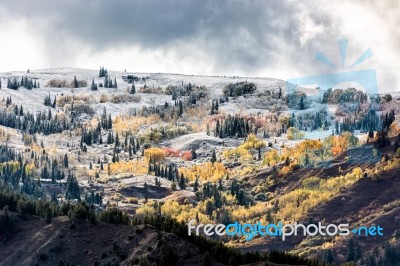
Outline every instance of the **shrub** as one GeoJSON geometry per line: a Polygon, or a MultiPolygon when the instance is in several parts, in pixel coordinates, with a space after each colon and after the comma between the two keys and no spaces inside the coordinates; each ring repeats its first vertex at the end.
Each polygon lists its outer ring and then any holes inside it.
{"type": "Polygon", "coordinates": [[[76,103],[77,102],[90,103],[90,99],[89,96],[85,95],[80,95],[74,96],[64,95],[59,97],[58,97],[56,101],[58,106],[61,108],[62,108],[68,104],[71,104],[72,102],[76,103]]]}
{"type": "Polygon", "coordinates": [[[192,156],[192,152],[190,151],[184,151],[182,154],[182,159],[186,161],[191,161],[193,159],[192,156]]]}
{"type": "Polygon", "coordinates": [[[199,178],[199,180],[204,181],[216,182],[221,179],[225,177],[229,172],[228,171],[223,164],[219,162],[215,162],[214,164],[210,162],[206,162],[198,165],[194,165],[190,167],[183,167],[179,168],[179,173],[184,175],[187,178],[192,181],[196,180],[196,178],[199,178]]]}
{"type": "Polygon", "coordinates": [[[223,91],[224,95],[227,96],[231,97],[235,97],[247,94],[252,94],[257,88],[255,84],[253,83],[248,83],[247,81],[245,82],[231,83],[227,85],[226,86],[223,91]]]}
{"type": "Polygon", "coordinates": [[[165,154],[166,157],[179,157],[179,150],[174,149],[169,147],[165,147],[164,149],[163,147],[163,150],[165,154]]]}
{"type": "Polygon", "coordinates": [[[48,259],[48,255],[44,253],[42,253],[39,255],[39,259],[42,261],[44,261],[48,259]]]}
{"type": "MultiPolygon", "coordinates": [[[[110,165],[110,174],[128,173],[132,173],[136,175],[145,174],[146,174],[148,170],[148,163],[142,160],[135,160],[133,161],[123,161],[112,163],[110,165]]],[[[98,182],[100,181],[102,180],[98,180],[98,182]]]]}
{"type": "MultiPolygon", "coordinates": [[[[77,102],[79,103],[74,103],[73,108],[73,109],[75,116],[79,116],[83,114],[86,114],[91,116],[95,114],[95,112],[94,110],[89,104],[81,102],[77,102]]],[[[72,105],[69,105],[65,106],[66,111],[71,111],[72,107],[72,105]]]]}
{"type": "Polygon", "coordinates": [[[127,103],[132,102],[136,103],[140,102],[141,98],[140,95],[122,94],[113,94],[111,97],[111,102],[114,103],[127,103]]]}
{"type": "Polygon", "coordinates": [[[14,231],[14,218],[11,214],[8,206],[5,206],[0,212],[0,234],[6,233],[4,234],[11,233],[14,231]]]}
{"type": "Polygon", "coordinates": [[[159,162],[164,160],[165,159],[165,155],[164,150],[159,148],[153,147],[151,148],[149,148],[144,151],[144,155],[149,162],[150,158],[152,161],[159,162]]]}
{"type": "Polygon", "coordinates": [[[76,80],[76,84],[75,81],[75,80],[68,82],[67,80],[53,79],[51,80],[49,80],[45,86],[47,87],[60,88],[66,88],[87,87],[87,81],[83,80],[76,80]]]}
{"type": "Polygon", "coordinates": [[[114,119],[113,124],[113,129],[118,132],[135,131],[139,130],[141,126],[145,125],[149,126],[150,125],[155,124],[160,121],[160,117],[158,114],[154,114],[147,117],[137,116],[124,116],[122,117],[118,116],[114,119]]]}
{"type": "Polygon", "coordinates": [[[75,76],[74,81],[73,79],[70,83],[70,87],[73,88],[87,87],[87,81],[83,80],[77,80],[75,76]]]}
{"type": "Polygon", "coordinates": [[[127,199],[123,200],[124,203],[137,204],[139,203],[137,202],[139,202],[137,198],[133,197],[128,197],[127,199]]]}
{"type": "Polygon", "coordinates": [[[52,79],[47,82],[46,87],[60,88],[67,87],[68,87],[68,82],[66,80],[52,79]]]}
{"type": "Polygon", "coordinates": [[[145,85],[146,86],[141,87],[138,91],[140,93],[159,94],[164,94],[164,93],[161,87],[149,87],[145,85]]]}
{"type": "Polygon", "coordinates": [[[102,103],[104,103],[108,101],[109,100],[107,95],[103,94],[100,96],[99,102],[102,103]]]}
{"type": "Polygon", "coordinates": [[[299,131],[297,128],[291,127],[288,130],[288,136],[287,136],[289,140],[296,140],[300,139],[304,137],[304,132],[299,131]]]}
{"type": "Polygon", "coordinates": [[[168,85],[165,89],[165,94],[170,95],[174,94],[173,93],[178,91],[178,87],[174,85],[168,85]]]}
{"type": "Polygon", "coordinates": [[[108,223],[117,224],[123,224],[128,225],[129,219],[127,215],[119,209],[117,208],[110,208],[100,213],[99,218],[100,221],[108,223]]]}

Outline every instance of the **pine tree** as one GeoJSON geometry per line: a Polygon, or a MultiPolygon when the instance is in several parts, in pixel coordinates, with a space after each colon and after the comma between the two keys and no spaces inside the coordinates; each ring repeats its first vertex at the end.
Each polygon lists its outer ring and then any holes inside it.
{"type": "Polygon", "coordinates": [[[112,162],[115,163],[117,161],[115,149],[114,150],[112,158],[112,162]]]}
{"type": "Polygon", "coordinates": [[[111,114],[109,114],[108,123],[108,129],[112,129],[112,121],[111,114]]]}
{"type": "Polygon", "coordinates": [[[300,99],[299,108],[300,110],[304,110],[305,108],[304,98],[302,95],[300,99]]]}
{"type": "Polygon", "coordinates": [[[348,244],[347,261],[350,262],[355,261],[356,257],[355,250],[355,245],[353,239],[350,239],[348,243],[348,244]]]}
{"type": "Polygon", "coordinates": [[[48,208],[47,206],[46,211],[46,215],[45,219],[47,224],[50,224],[52,220],[52,212],[49,206],[48,208]]]}
{"type": "Polygon", "coordinates": [[[197,176],[196,178],[193,189],[194,192],[198,191],[198,187],[199,185],[197,176]]]}
{"type": "Polygon", "coordinates": [[[91,90],[96,91],[98,88],[97,89],[97,85],[94,81],[94,77],[92,80],[91,90]]]}
{"type": "Polygon", "coordinates": [[[216,154],[215,150],[213,150],[212,154],[211,161],[213,164],[217,161],[216,154]]]}
{"type": "Polygon", "coordinates": [[[130,92],[130,94],[135,94],[136,92],[135,86],[134,82],[132,82],[132,86],[130,92]]]}
{"type": "Polygon", "coordinates": [[[309,165],[310,163],[309,155],[306,153],[305,158],[305,165],[309,165]]]}
{"type": "Polygon", "coordinates": [[[80,199],[80,190],[79,185],[75,177],[71,174],[69,174],[67,180],[67,187],[66,198],[69,199],[78,199],[78,202],[80,199]]]}
{"type": "Polygon", "coordinates": [[[186,180],[183,174],[181,174],[180,179],[179,186],[181,189],[185,189],[186,187],[186,180]]]}
{"type": "Polygon", "coordinates": [[[78,88],[78,84],[79,86],[77,79],[75,75],[74,78],[73,84],[74,88],[78,88]]]}
{"type": "Polygon", "coordinates": [[[209,251],[206,251],[203,257],[202,265],[205,266],[211,266],[213,265],[211,257],[208,252],[209,251]]]}
{"type": "Polygon", "coordinates": [[[193,160],[197,159],[197,155],[195,150],[196,149],[192,148],[191,153],[192,160],[193,160]]]}
{"type": "Polygon", "coordinates": [[[330,264],[334,262],[334,259],[333,254],[331,249],[329,249],[325,252],[324,257],[324,262],[328,263],[330,264]]]}
{"type": "Polygon", "coordinates": [[[183,104],[181,100],[179,102],[179,116],[182,116],[183,114],[183,104]]]}

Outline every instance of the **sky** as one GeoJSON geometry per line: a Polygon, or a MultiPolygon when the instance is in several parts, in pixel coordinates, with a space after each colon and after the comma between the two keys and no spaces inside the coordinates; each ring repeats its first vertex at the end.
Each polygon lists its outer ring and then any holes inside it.
{"type": "Polygon", "coordinates": [[[348,71],[351,64],[369,48],[373,56],[350,70],[375,69],[377,76],[379,89],[383,91],[400,91],[400,14],[400,1],[360,0],[351,1],[345,0],[339,1],[251,0],[113,0],[70,0],[66,1],[54,0],[1,0],[0,9],[0,71],[70,67],[94,69],[104,66],[111,70],[125,70],[135,72],[174,73],[202,75],[255,76],[286,79],[321,74],[348,71]],[[346,62],[342,68],[338,39],[348,39],[346,62]],[[339,67],[335,70],[315,59],[316,52],[321,52],[339,67]]]}

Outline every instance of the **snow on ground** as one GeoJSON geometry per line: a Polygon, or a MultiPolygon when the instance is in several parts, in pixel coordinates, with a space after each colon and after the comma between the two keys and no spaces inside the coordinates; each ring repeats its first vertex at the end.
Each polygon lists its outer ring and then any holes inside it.
{"type": "MultiPolygon", "coordinates": [[[[62,95],[87,95],[90,97],[91,105],[99,115],[102,113],[104,107],[113,115],[128,113],[131,109],[162,104],[166,102],[173,103],[170,95],[149,94],[139,93],[141,100],[139,103],[119,103],[115,104],[110,102],[103,103],[99,103],[99,99],[101,95],[124,94],[131,85],[124,81],[122,76],[129,75],[134,75],[140,78],[147,78],[146,83],[147,87],[159,87],[164,88],[169,85],[178,85],[191,83],[195,85],[205,85],[210,91],[211,98],[216,98],[221,95],[224,87],[229,83],[244,81],[253,82],[257,85],[258,91],[263,91],[267,89],[277,89],[280,87],[284,88],[285,82],[281,80],[268,78],[225,77],[223,76],[201,76],[174,74],[156,73],[135,73],[119,71],[108,71],[109,75],[112,80],[117,79],[118,88],[98,88],[97,92],[90,91],[90,86],[93,80],[97,83],[104,83],[104,78],[98,78],[98,70],[94,70],[70,68],[52,68],[54,69],[32,70],[28,73],[25,71],[19,71],[0,73],[2,87],[0,91],[0,99],[11,96],[14,104],[23,104],[26,110],[33,113],[49,109],[43,103],[46,96],[50,95],[52,101],[55,96],[59,97],[62,95]],[[7,78],[15,76],[20,77],[25,75],[40,82],[41,88],[34,89],[30,91],[22,87],[18,90],[6,89],[7,78]],[[51,79],[65,80],[70,83],[75,77],[79,80],[83,80],[87,81],[88,87],[82,88],[51,88],[45,86],[51,79]]],[[[135,85],[137,90],[145,84],[141,81],[135,85]]]]}
{"type": "Polygon", "coordinates": [[[304,131],[304,139],[321,139],[321,140],[330,136],[331,134],[332,136],[332,129],[328,129],[330,130],[321,131],[323,130],[315,130],[311,132],[307,131],[304,131]]]}
{"type": "MultiPolygon", "coordinates": [[[[144,184],[151,185],[155,186],[155,176],[151,175],[141,175],[135,176],[131,174],[121,174],[126,176],[126,178],[122,178],[118,179],[118,175],[115,177],[121,185],[128,185],[136,187],[144,187],[144,184]]],[[[157,178],[160,182],[162,187],[171,187],[172,182],[164,178],[157,178]]]]}
{"type": "Polygon", "coordinates": [[[201,133],[196,133],[188,134],[175,138],[165,142],[161,143],[161,145],[172,147],[179,150],[189,150],[193,148],[198,149],[201,144],[204,143],[211,143],[215,145],[222,144],[222,140],[218,138],[212,136],[208,136],[205,132],[199,132],[201,133]]]}

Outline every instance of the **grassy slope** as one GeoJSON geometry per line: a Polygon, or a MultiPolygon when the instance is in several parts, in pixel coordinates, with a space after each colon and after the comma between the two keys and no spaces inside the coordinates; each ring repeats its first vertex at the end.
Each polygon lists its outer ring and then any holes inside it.
{"type": "MultiPolygon", "coordinates": [[[[317,222],[322,220],[326,223],[348,223],[355,226],[376,224],[384,228],[384,237],[357,237],[351,236],[360,246],[363,252],[367,252],[387,241],[393,237],[393,233],[399,228],[400,216],[399,194],[400,180],[400,167],[380,173],[379,180],[373,180],[369,177],[363,178],[322,204],[318,205],[309,212],[307,216],[317,222]],[[392,202],[392,208],[387,206],[392,202]]],[[[312,176],[317,176],[321,178],[327,178],[339,175],[338,170],[341,166],[343,176],[356,166],[365,169],[375,164],[365,159],[372,156],[372,148],[367,146],[357,148],[352,152],[339,155],[331,162],[316,168],[304,168],[286,176],[284,180],[273,189],[278,190],[281,195],[301,187],[301,181],[312,176]],[[350,154],[356,154],[358,158],[346,157],[350,154]]],[[[318,251],[311,251],[315,248],[320,250],[322,244],[331,240],[320,238],[291,237],[284,242],[277,238],[261,237],[245,243],[240,246],[245,251],[255,250],[261,251],[272,250],[292,250],[299,254],[307,254],[316,255],[318,251]]],[[[346,259],[348,238],[338,238],[328,245],[338,255],[338,261],[342,262],[346,259]]],[[[379,150],[382,155],[393,154],[393,146],[389,146],[379,150]]],[[[265,173],[248,178],[254,182],[265,177],[265,173]]],[[[307,222],[308,217],[303,220],[307,222]]]]}

